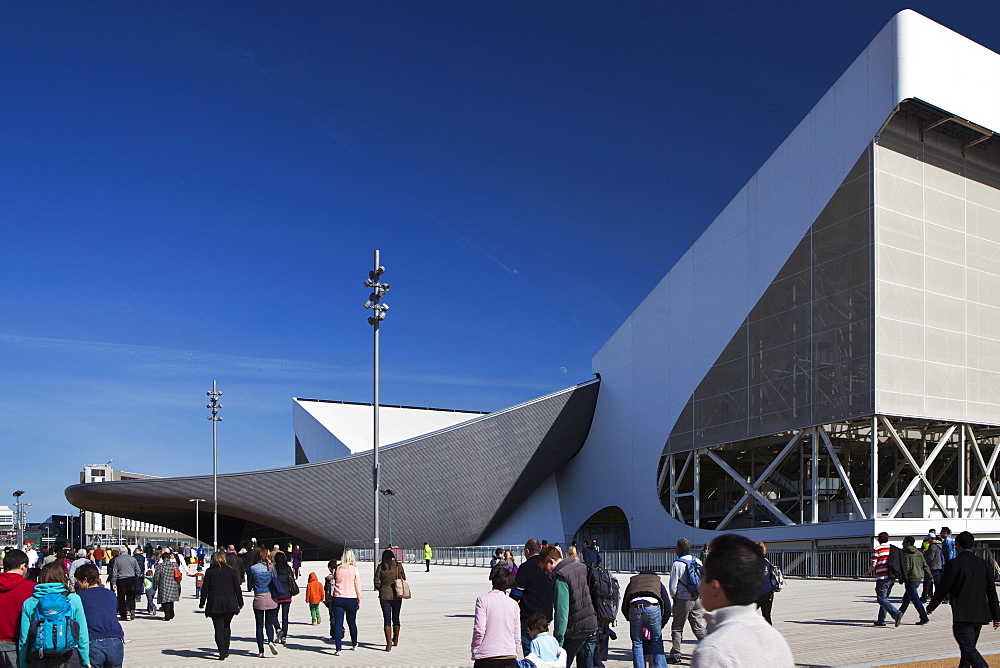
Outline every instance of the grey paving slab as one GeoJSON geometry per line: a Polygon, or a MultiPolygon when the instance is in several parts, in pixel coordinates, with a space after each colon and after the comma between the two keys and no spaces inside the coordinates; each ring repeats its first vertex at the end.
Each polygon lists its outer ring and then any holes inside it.
{"type": "MultiPolygon", "coordinates": [[[[324,608],[322,625],[310,626],[308,607],[300,595],[291,606],[289,644],[279,647],[279,655],[260,659],[256,655],[254,620],[248,597],[246,610],[234,619],[232,654],[226,662],[215,662],[230,667],[397,666],[401,667],[471,666],[470,647],[473,609],[476,596],[490,589],[485,568],[435,566],[426,574],[421,566],[407,565],[414,598],[403,603],[401,644],[388,653],[384,652],[380,613],[375,592],[364,592],[358,619],[361,647],[336,657],[328,637],[328,616],[324,608]]],[[[820,581],[790,580],[785,590],[776,595],[773,614],[774,626],[786,637],[800,666],[868,666],[919,658],[958,656],[951,634],[950,611],[944,605],[926,626],[914,626],[918,616],[911,610],[900,628],[871,626],[877,612],[872,581],[820,581]]],[[[202,666],[215,657],[212,623],[197,610],[193,586],[186,582],[172,622],[140,616],[126,624],[126,666],[202,666]]],[[[609,667],[631,666],[627,625],[617,624],[618,640],[611,643],[609,667]]],[[[983,652],[1000,652],[1000,631],[984,630],[980,646],[983,652]]],[[[300,582],[303,592],[309,571],[325,577],[325,564],[311,563],[304,565],[300,582]]],[[[688,658],[695,647],[688,630],[684,651],[688,658]]],[[[363,581],[370,579],[371,564],[361,564],[363,581]]],[[[629,574],[618,574],[623,590],[629,574]]]]}

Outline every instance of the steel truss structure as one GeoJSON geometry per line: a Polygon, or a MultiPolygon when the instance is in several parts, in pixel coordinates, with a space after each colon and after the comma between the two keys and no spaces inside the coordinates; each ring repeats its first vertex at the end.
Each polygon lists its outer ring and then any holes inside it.
{"type": "Polygon", "coordinates": [[[696,528],[719,530],[873,519],[916,518],[938,519],[957,518],[1000,519],[1000,504],[996,476],[1000,445],[1000,426],[874,415],[866,417],[789,431],[775,435],[665,455],[660,462],[659,485],[661,502],[672,517],[696,528]]]}

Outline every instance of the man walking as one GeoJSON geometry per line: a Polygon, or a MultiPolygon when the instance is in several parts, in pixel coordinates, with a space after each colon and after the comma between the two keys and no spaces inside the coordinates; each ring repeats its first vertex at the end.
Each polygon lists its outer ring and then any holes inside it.
{"type": "Polygon", "coordinates": [[[601,563],[601,559],[599,551],[595,547],[593,543],[589,540],[585,540],[581,555],[582,562],[589,567],[599,566],[601,563]]]}
{"type": "Polygon", "coordinates": [[[902,613],[888,600],[894,581],[889,571],[888,563],[891,549],[887,532],[881,532],[877,537],[878,545],[873,551],[871,568],[861,577],[868,577],[874,572],[876,579],[875,591],[877,601],[880,607],[877,619],[873,626],[886,627],[886,617],[887,613],[894,621],[897,627],[901,622],[902,613]]]}
{"type": "Polygon", "coordinates": [[[559,548],[549,546],[539,554],[539,568],[554,580],[553,599],[553,636],[567,652],[567,668],[575,663],[578,668],[594,668],[594,656],[597,640],[598,622],[588,582],[588,569],[585,564],[569,559],[563,559],[559,548]]]}
{"type": "Polygon", "coordinates": [[[139,589],[138,585],[144,574],[135,558],[125,549],[113,562],[109,579],[110,587],[117,593],[118,609],[118,615],[122,621],[129,621],[135,618],[135,592],[139,589]]]}
{"type": "Polygon", "coordinates": [[[942,546],[940,541],[935,535],[927,540],[927,545],[924,551],[924,557],[931,573],[931,578],[925,581],[921,599],[925,603],[932,598],[940,582],[943,565],[942,554],[942,546]]]}
{"type": "Polygon", "coordinates": [[[644,668],[645,647],[650,648],[653,668],[665,668],[666,662],[662,637],[662,629],[671,614],[670,598],[659,576],[650,570],[642,570],[630,579],[623,596],[621,610],[623,615],[629,621],[633,655],[633,668],[644,668]]]}
{"type": "Polygon", "coordinates": [[[988,668],[988,665],[976,648],[982,626],[992,622],[994,629],[1000,628],[1000,606],[994,582],[995,573],[992,566],[972,553],[975,541],[973,534],[963,530],[958,536],[956,541],[956,557],[945,565],[939,587],[928,607],[927,612],[932,613],[946,596],[950,595],[953,623],[953,633],[961,653],[960,666],[968,666],[972,668],[988,668]]]}
{"type": "Polygon", "coordinates": [[[945,565],[950,561],[956,558],[957,554],[956,543],[955,538],[951,535],[951,531],[949,527],[942,527],[940,534],[942,543],[942,558],[945,565]]]}
{"type": "Polygon", "coordinates": [[[905,589],[902,604],[899,610],[901,616],[906,610],[909,604],[913,604],[919,615],[918,625],[926,624],[929,620],[918,594],[918,587],[926,577],[931,577],[931,573],[922,553],[915,546],[915,540],[912,536],[908,536],[903,539],[904,575],[904,585],[905,589]]]}
{"type": "Polygon", "coordinates": [[[547,622],[551,622],[553,617],[553,594],[554,582],[539,568],[539,559],[541,548],[538,539],[529,539],[525,545],[523,553],[526,559],[516,573],[516,586],[509,595],[518,602],[520,609],[521,635],[522,650],[525,657],[531,652],[531,637],[527,624],[528,619],[537,612],[544,615],[547,622]]]}
{"type": "Polygon", "coordinates": [[[671,629],[671,650],[667,662],[673,664],[682,663],[681,646],[685,621],[689,623],[696,638],[700,641],[706,635],[702,616],[703,610],[699,599],[700,595],[698,587],[700,583],[702,562],[690,553],[690,540],[682,538],[677,541],[675,550],[676,558],[671,567],[668,589],[673,601],[673,617],[671,629]]]}
{"type": "Polygon", "coordinates": [[[6,551],[3,558],[3,573],[0,573],[0,668],[18,668],[17,644],[22,607],[25,600],[32,597],[35,583],[25,579],[28,568],[28,556],[20,550],[12,549],[6,551]]]}
{"type": "Polygon", "coordinates": [[[783,636],[759,615],[754,604],[760,592],[765,571],[764,556],[758,546],[745,537],[734,534],[725,534],[712,541],[709,553],[705,560],[700,589],[708,627],[707,634],[694,651],[691,664],[692,668],[715,668],[721,666],[733,668],[754,668],[760,666],[772,666],[776,668],[793,668],[795,664],[791,651],[783,636]]]}

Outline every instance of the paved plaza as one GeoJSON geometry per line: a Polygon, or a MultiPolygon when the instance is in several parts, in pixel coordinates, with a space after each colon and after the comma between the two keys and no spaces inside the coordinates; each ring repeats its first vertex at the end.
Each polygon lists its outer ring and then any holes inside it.
{"type": "MultiPolygon", "coordinates": [[[[308,606],[300,593],[291,606],[290,637],[277,656],[257,659],[254,620],[248,596],[244,612],[234,619],[232,653],[225,666],[397,666],[402,667],[471,666],[470,643],[475,597],[490,590],[486,568],[433,566],[430,573],[424,573],[422,564],[407,564],[407,572],[414,598],[403,602],[401,644],[386,654],[376,592],[364,592],[358,619],[360,648],[334,656],[332,641],[328,641],[328,615],[324,608],[321,626],[310,626],[308,606]]],[[[775,597],[773,616],[775,627],[787,638],[799,666],[873,666],[958,655],[951,635],[950,610],[943,605],[925,626],[914,626],[918,616],[910,609],[901,628],[871,626],[876,614],[872,581],[789,580],[786,588],[775,597]]],[[[175,620],[168,622],[138,614],[136,620],[126,623],[126,666],[201,666],[216,657],[211,622],[198,610],[192,583],[185,581],[175,620]]],[[[619,639],[611,643],[608,666],[623,667],[632,665],[627,625],[621,620],[615,629],[619,639]]],[[[985,628],[979,645],[983,654],[1000,652],[1000,632],[985,628]]],[[[303,593],[310,571],[322,578],[328,573],[324,563],[311,562],[304,565],[299,583],[303,593]]],[[[688,659],[695,646],[688,628],[684,651],[688,659]]],[[[371,563],[360,564],[363,582],[370,581],[371,563]]],[[[623,590],[630,574],[617,574],[623,590]]],[[[893,590],[896,599],[902,587],[893,590]]]]}

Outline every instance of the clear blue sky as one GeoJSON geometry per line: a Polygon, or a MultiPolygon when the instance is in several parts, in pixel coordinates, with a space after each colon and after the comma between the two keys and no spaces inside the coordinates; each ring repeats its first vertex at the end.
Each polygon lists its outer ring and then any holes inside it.
{"type": "Polygon", "coordinates": [[[907,5],[995,50],[1000,50],[1000,7],[991,2],[967,12],[934,2],[746,3],[598,2],[12,2],[0,4],[0,219],[3,234],[0,267],[0,505],[15,488],[26,489],[33,522],[69,509],[62,492],[85,464],[115,460],[115,467],[163,476],[211,473],[211,429],[204,403],[213,378],[224,393],[219,470],[234,471],[292,464],[291,397],[370,401],[371,340],[363,285],[376,246],[383,253],[391,310],[383,328],[383,402],[491,411],[591,378],[590,358],[894,13],[907,5]]]}

